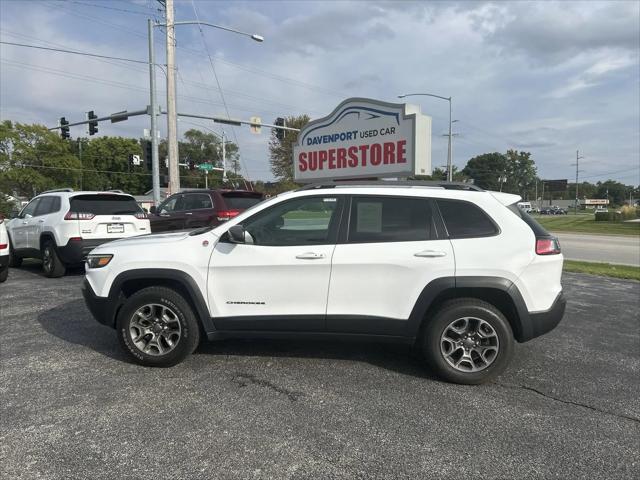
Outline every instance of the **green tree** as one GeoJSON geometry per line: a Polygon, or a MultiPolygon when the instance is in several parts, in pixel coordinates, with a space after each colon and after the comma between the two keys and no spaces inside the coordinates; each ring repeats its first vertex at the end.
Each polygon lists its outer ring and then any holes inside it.
{"type": "Polygon", "coordinates": [[[142,150],[138,140],[120,137],[100,137],[91,140],[83,147],[82,160],[83,167],[82,190],[98,190],[119,189],[131,194],[139,194],[143,193],[151,188],[151,176],[144,165],[138,166],[131,166],[129,162],[129,155],[142,155],[142,150]]]}
{"type": "MultiPolygon", "coordinates": [[[[274,176],[282,181],[288,182],[292,182],[294,170],[293,165],[293,147],[297,141],[297,132],[291,131],[287,131],[283,140],[279,140],[276,136],[276,130],[274,129],[271,134],[271,138],[269,142],[270,160],[271,170],[274,176]]],[[[299,116],[290,116],[285,119],[287,127],[302,129],[310,120],[309,115],[301,115],[299,116]]]]}
{"type": "Polygon", "coordinates": [[[531,153],[527,152],[519,152],[516,150],[508,150],[506,156],[507,165],[506,163],[505,175],[507,179],[506,183],[503,188],[503,190],[511,193],[515,193],[519,195],[524,199],[529,199],[530,192],[534,190],[537,177],[537,172],[535,163],[531,157],[531,153]]]}
{"type": "MultiPolygon", "coordinates": [[[[195,129],[190,129],[184,133],[184,141],[179,142],[179,150],[182,164],[192,161],[197,165],[204,163],[211,163],[220,167],[222,163],[222,142],[220,136],[195,129]]],[[[230,142],[226,138],[225,145],[226,166],[228,178],[241,179],[240,171],[239,152],[238,146],[234,142],[230,142]]],[[[186,187],[204,187],[204,173],[197,169],[193,171],[181,169],[181,186],[186,187]]],[[[222,173],[217,170],[208,174],[209,186],[220,186],[222,182],[222,173]]]]}
{"type": "Polygon", "coordinates": [[[620,182],[612,180],[607,180],[603,182],[597,182],[597,190],[595,194],[595,198],[608,198],[611,204],[616,205],[621,205],[628,201],[629,197],[629,193],[633,187],[625,185],[620,182]]]}
{"type": "Polygon", "coordinates": [[[508,157],[498,151],[477,156],[470,159],[462,171],[464,175],[473,180],[475,184],[482,188],[489,190],[500,190],[500,184],[499,177],[507,174],[508,157]]]}
{"type": "Polygon", "coordinates": [[[5,121],[0,124],[0,191],[10,194],[29,197],[48,189],[68,187],[77,188],[79,184],[81,166],[79,160],[72,152],[70,141],[62,139],[57,133],[50,131],[42,125],[30,125],[5,121]]]}

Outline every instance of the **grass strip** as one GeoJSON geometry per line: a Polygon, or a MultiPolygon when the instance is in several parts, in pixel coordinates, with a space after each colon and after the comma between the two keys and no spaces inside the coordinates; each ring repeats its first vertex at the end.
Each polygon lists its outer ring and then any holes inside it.
{"type": "Polygon", "coordinates": [[[590,262],[570,260],[564,260],[564,271],[569,272],[581,273],[625,279],[630,279],[640,281],[640,267],[605,263],[590,262]]]}

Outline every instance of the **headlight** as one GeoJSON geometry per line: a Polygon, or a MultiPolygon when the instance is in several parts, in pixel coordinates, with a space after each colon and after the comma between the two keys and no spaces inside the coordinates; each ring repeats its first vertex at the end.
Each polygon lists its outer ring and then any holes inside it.
{"type": "Polygon", "coordinates": [[[114,255],[110,254],[90,254],[87,258],[87,263],[90,268],[101,268],[109,264],[114,255]]]}

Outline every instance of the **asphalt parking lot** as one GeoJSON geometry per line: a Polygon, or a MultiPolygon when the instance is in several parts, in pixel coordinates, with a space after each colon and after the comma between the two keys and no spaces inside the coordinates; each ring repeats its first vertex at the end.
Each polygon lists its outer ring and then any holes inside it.
{"type": "Polygon", "coordinates": [[[477,387],[458,386],[437,381],[406,348],[397,346],[273,341],[229,341],[204,345],[186,362],[171,369],[147,369],[127,363],[118,348],[114,331],[93,321],[80,298],[81,272],[58,279],[43,278],[36,263],[10,272],[9,281],[0,286],[0,415],[0,477],[9,479],[196,478],[411,478],[639,478],[640,390],[640,283],[565,273],[563,280],[568,300],[567,316],[557,329],[546,336],[518,346],[512,366],[495,383],[477,387]]]}

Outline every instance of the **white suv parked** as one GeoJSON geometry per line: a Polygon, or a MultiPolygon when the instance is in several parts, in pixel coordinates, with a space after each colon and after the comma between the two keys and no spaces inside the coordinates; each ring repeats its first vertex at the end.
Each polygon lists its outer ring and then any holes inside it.
{"type": "Polygon", "coordinates": [[[86,302],[95,319],[116,329],[122,348],[133,360],[147,366],[172,366],[194,351],[202,334],[211,340],[235,337],[260,337],[357,338],[418,344],[435,373],[450,381],[473,384],[486,381],[504,370],[514,350],[514,341],[523,342],[552,330],[562,318],[565,306],[560,282],[563,260],[557,240],[517,207],[519,196],[482,190],[466,184],[444,183],[360,183],[314,185],[264,201],[218,227],[116,241],[95,249],[88,257],[84,294],[86,302]]]}
{"type": "Polygon", "coordinates": [[[8,279],[9,259],[9,245],[8,236],[6,228],[6,221],[3,215],[0,213],[0,283],[4,282],[8,279]]]}
{"type": "Polygon", "coordinates": [[[8,222],[7,227],[10,239],[11,266],[19,267],[25,257],[42,258],[44,274],[50,277],[64,276],[67,266],[83,263],[88,253],[97,246],[117,239],[150,233],[150,224],[147,216],[132,196],[116,191],[101,192],[75,191],[69,189],[46,191],[33,198],[22,210],[17,217],[8,222]]]}

